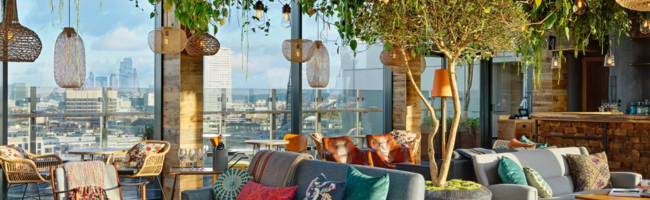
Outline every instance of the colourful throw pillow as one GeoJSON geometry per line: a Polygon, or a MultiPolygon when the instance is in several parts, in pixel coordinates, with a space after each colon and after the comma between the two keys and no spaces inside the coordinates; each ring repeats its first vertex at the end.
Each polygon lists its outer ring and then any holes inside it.
{"type": "Polygon", "coordinates": [[[572,176],[575,192],[598,190],[605,188],[609,185],[610,177],[610,173],[608,163],[605,152],[588,155],[577,155],[567,154],[566,156],[572,176]]]}
{"type": "Polygon", "coordinates": [[[237,199],[239,194],[242,190],[247,182],[253,178],[247,171],[238,169],[230,169],[225,172],[215,181],[213,189],[215,200],[233,200],[237,199]]]}
{"type": "Polygon", "coordinates": [[[157,144],[147,143],[149,144],[142,143],[138,143],[136,149],[131,152],[129,156],[128,167],[135,168],[141,168],[144,163],[146,156],[153,153],[159,153],[163,151],[164,151],[165,145],[166,144],[157,144]]]}
{"type": "Polygon", "coordinates": [[[307,190],[305,199],[314,200],[343,200],[345,196],[346,188],[346,182],[340,181],[328,181],[324,174],[322,174],[312,180],[307,190]]]}
{"type": "Polygon", "coordinates": [[[492,149],[507,149],[507,146],[503,145],[501,146],[497,146],[492,149]]]}
{"type": "Polygon", "coordinates": [[[27,158],[27,156],[22,149],[18,147],[13,147],[4,146],[0,147],[0,156],[5,159],[23,159],[27,158]]]}
{"type": "Polygon", "coordinates": [[[551,187],[549,186],[540,174],[531,168],[527,167],[526,166],[523,170],[525,174],[528,185],[537,189],[538,193],[539,196],[543,198],[551,198],[553,194],[551,187]]]}
{"type": "Polygon", "coordinates": [[[522,147],[531,148],[536,148],[536,145],[532,144],[528,144],[523,142],[521,142],[515,139],[513,139],[508,143],[507,148],[510,149],[518,148],[522,147]]]}
{"type": "Polygon", "coordinates": [[[536,146],[536,149],[543,149],[547,147],[547,143],[536,143],[530,140],[524,136],[522,136],[519,141],[522,142],[526,143],[527,144],[531,144],[536,146]]]}
{"type": "Polygon", "coordinates": [[[297,186],[291,187],[271,187],[256,183],[252,180],[249,180],[241,191],[239,197],[238,195],[237,200],[291,200],[294,198],[297,186]]]}
{"type": "Polygon", "coordinates": [[[411,149],[413,149],[415,144],[415,140],[417,136],[419,133],[418,132],[402,130],[395,130],[390,133],[392,134],[395,141],[402,147],[407,147],[411,149]]]}
{"type": "Polygon", "coordinates": [[[389,183],[389,174],[377,177],[372,177],[364,174],[359,171],[351,165],[348,169],[346,176],[346,185],[345,200],[386,200],[388,195],[389,183]]]}
{"type": "Polygon", "coordinates": [[[500,161],[498,169],[498,174],[504,184],[511,184],[528,185],[527,182],[526,177],[522,168],[515,162],[509,158],[503,156],[500,161]]]}

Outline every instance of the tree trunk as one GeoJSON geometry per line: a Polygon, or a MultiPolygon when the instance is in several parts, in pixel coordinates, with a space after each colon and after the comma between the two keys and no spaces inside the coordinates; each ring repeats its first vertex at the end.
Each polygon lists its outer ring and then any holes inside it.
{"type": "Polygon", "coordinates": [[[453,152],[455,142],[460,120],[461,114],[461,108],[457,84],[455,64],[457,59],[460,56],[456,54],[453,58],[447,57],[449,61],[447,68],[448,69],[454,109],[453,121],[450,128],[448,138],[448,143],[446,152],[443,158],[443,162],[440,170],[440,174],[437,180],[437,183],[434,182],[434,185],[446,186],[446,180],[448,175],[450,163],[453,152]]]}
{"type": "Polygon", "coordinates": [[[463,108],[464,112],[463,113],[463,118],[468,118],[468,110],[470,102],[471,95],[470,92],[472,87],[473,79],[473,64],[472,62],[468,62],[467,71],[467,77],[465,95],[465,100],[463,108]]]}
{"type": "MultiPolygon", "coordinates": [[[[435,185],[439,180],[438,174],[438,170],[435,158],[435,150],[434,137],[438,131],[439,125],[439,121],[436,117],[435,112],[432,106],[428,102],[426,98],[422,93],[420,89],[414,79],[411,71],[409,67],[408,60],[405,60],[408,71],[407,75],[411,83],[416,89],[418,95],[429,111],[431,115],[431,117],[433,124],[433,128],[427,139],[428,144],[428,151],[430,170],[432,182],[435,186],[439,187],[440,185],[435,185]]],[[[405,59],[407,55],[405,52],[404,48],[401,49],[402,53],[405,59]]]]}

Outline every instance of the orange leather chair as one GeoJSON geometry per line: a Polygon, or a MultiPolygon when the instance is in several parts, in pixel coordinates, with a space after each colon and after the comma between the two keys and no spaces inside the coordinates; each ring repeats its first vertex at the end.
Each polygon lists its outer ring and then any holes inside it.
{"type": "Polygon", "coordinates": [[[324,152],[325,160],[330,161],[341,163],[362,165],[373,166],[373,161],[371,158],[371,152],[368,150],[364,150],[357,148],[351,139],[347,136],[340,136],[342,137],[323,138],[323,148],[324,152]]]}
{"type": "Polygon", "coordinates": [[[397,163],[414,164],[414,160],[411,149],[407,147],[402,147],[396,142],[391,134],[386,134],[382,135],[366,135],[366,137],[368,148],[372,149],[371,153],[371,157],[375,166],[380,167],[394,169],[397,163]]]}
{"type": "Polygon", "coordinates": [[[283,139],[289,141],[289,143],[284,145],[286,151],[296,152],[300,153],[301,152],[307,153],[307,149],[309,136],[308,135],[292,134],[286,134],[283,139]]]}

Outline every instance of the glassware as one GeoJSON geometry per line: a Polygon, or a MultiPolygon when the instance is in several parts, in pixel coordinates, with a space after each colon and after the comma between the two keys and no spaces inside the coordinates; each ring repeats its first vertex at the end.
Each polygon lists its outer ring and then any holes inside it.
{"type": "Polygon", "coordinates": [[[190,163],[191,171],[196,171],[194,167],[194,161],[196,160],[197,154],[196,149],[190,149],[189,154],[189,158],[191,162],[190,163]]]}
{"type": "Polygon", "coordinates": [[[204,162],[206,158],[208,149],[207,146],[204,146],[204,147],[199,155],[199,160],[201,161],[202,167],[205,167],[205,162],[204,162]]]}
{"type": "Polygon", "coordinates": [[[184,149],[179,149],[179,154],[178,152],[179,160],[181,167],[180,171],[185,171],[185,169],[183,165],[183,161],[185,160],[187,153],[186,155],[186,150],[184,149]]]}

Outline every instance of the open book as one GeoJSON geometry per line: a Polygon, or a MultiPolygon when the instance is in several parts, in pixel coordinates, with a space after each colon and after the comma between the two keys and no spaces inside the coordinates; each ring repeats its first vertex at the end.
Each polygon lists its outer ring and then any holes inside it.
{"type": "Polygon", "coordinates": [[[615,188],[611,190],[609,194],[611,196],[621,196],[636,197],[640,197],[644,194],[644,190],[642,189],[636,188],[638,189],[617,189],[615,188]]]}

